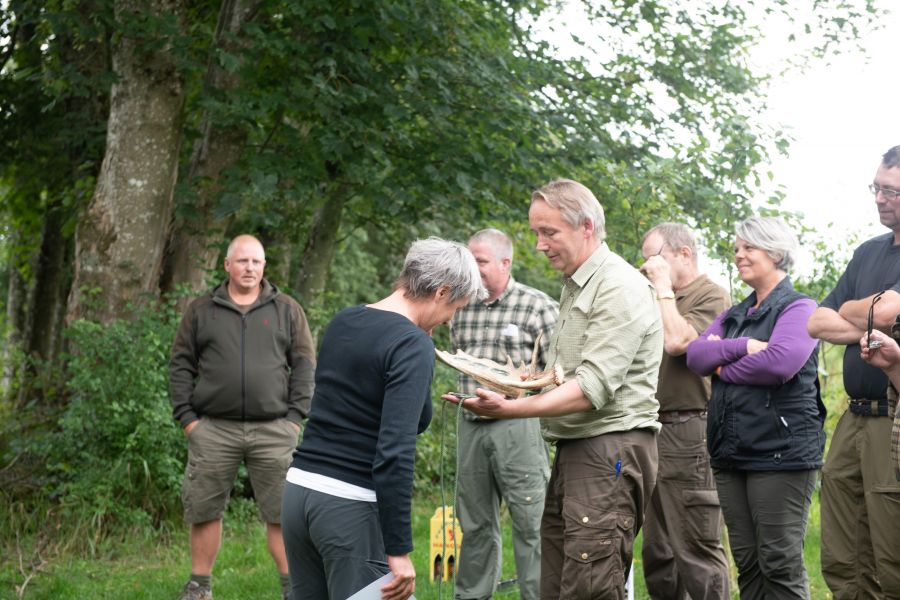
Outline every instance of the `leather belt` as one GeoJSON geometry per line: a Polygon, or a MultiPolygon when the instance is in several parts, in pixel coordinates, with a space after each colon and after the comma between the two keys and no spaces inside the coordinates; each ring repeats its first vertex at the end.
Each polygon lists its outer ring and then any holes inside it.
{"type": "Polygon", "coordinates": [[[663,411],[659,412],[658,417],[659,422],[666,424],[675,424],[685,422],[693,418],[705,416],[708,412],[705,410],[692,409],[690,410],[681,410],[663,411]]]}
{"type": "Polygon", "coordinates": [[[856,415],[869,417],[873,416],[878,417],[888,417],[893,418],[896,410],[896,400],[890,399],[849,399],[849,408],[850,412],[856,415]]]}

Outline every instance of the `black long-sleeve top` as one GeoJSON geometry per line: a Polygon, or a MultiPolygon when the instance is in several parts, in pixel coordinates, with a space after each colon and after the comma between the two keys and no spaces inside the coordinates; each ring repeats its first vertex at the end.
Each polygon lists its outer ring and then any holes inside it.
{"type": "Polygon", "coordinates": [[[434,348],[431,337],[401,314],[356,305],[339,312],[326,329],[318,359],[312,408],[302,439],[291,466],[375,491],[386,554],[402,555],[412,551],[411,500],[417,435],[426,429],[431,419],[430,387],[434,368],[434,348]]]}

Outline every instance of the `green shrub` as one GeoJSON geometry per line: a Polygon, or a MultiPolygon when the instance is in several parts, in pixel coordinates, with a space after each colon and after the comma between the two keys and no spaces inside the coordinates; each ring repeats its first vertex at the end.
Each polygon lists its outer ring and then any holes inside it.
{"type": "Polygon", "coordinates": [[[64,368],[68,400],[56,426],[37,439],[34,447],[45,463],[47,499],[58,502],[63,514],[80,520],[89,519],[93,536],[103,537],[110,529],[157,526],[179,507],[179,491],[184,461],[185,446],[182,434],[172,419],[167,390],[167,363],[178,317],[171,302],[147,308],[131,321],[117,321],[107,325],[77,320],[67,331],[70,349],[64,368]]]}

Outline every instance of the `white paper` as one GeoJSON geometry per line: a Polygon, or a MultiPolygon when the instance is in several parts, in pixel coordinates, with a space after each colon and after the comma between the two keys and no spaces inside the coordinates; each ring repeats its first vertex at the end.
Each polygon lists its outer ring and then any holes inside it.
{"type": "MultiPolygon", "coordinates": [[[[348,598],[347,600],[381,600],[381,588],[394,579],[393,573],[388,573],[371,583],[348,598]]],[[[415,600],[415,596],[410,596],[410,600],[415,600]]]]}
{"type": "Polygon", "coordinates": [[[517,337],[519,334],[519,329],[517,325],[513,323],[508,323],[501,331],[501,335],[507,337],[517,337]]]}

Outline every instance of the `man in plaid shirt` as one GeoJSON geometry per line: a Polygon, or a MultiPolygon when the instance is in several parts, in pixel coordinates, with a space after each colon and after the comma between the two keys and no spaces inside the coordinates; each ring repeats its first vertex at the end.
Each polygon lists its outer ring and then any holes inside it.
{"type": "MultiPolygon", "coordinates": [[[[458,484],[459,514],[463,535],[456,581],[456,599],[489,599],[496,589],[500,573],[502,546],[499,521],[501,498],[506,502],[513,522],[513,544],[521,599],[539,598],[540,556],[540,524],[549,472],[548,455],[537,418],[496,420],[477,416],[464,409],[458,436],[458,484]]],[[[508,355],[516,365],[530,362],[536,339],[542,333],[537,369],[543,369],[550,337],[558,315],[559,305],[545,293],[516,282],[510,275],[513,252],[511,241],[502,231],[487,228],[470,237],[468,246],[478,263],[483,283],[490,296],[482,302],[473,302],[458,311],[451,322],[452,346],[473,356],[505,363],[508,355]]],[[[460,391],[471,395],[477,386],[471,378],[460,375],[460,391]]]]}

